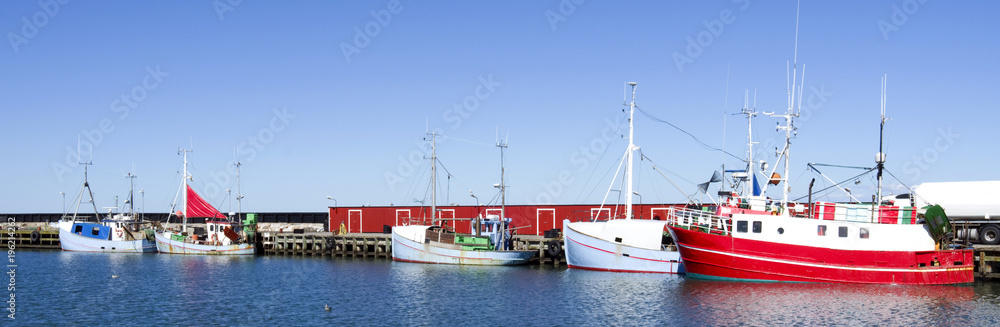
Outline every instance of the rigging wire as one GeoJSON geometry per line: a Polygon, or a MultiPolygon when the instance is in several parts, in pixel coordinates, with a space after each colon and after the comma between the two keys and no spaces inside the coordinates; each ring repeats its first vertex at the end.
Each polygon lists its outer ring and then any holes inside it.
{"type": "MultiPolygon", "coordinates": [[[[869,168],[866,171],[845,180],[832,185],[818,191],[813,192],[814,194],[822,192],[839,185],[861,177],[874,171],[875,171],[875,168],[869,168]]],[[[797,198],[791,201],[797,202],[803,199],[808,198],[808,194],[797,198]]]]}
{"type": "Polygon", "coordinates": [[[654,121],[663,123],[668,125],[687,135],[692,138],[695,142],[704,148],[709,150],[718,151],[726,154],[741,161],[745,161],[745,159],[728,152],[722,149],[715,147],[709,145],[701,140],[691,133],[667,121],[653,116],[640,108],[636,107],[636,110],[648,118],[654,121]]]}
{"type": "MultiPolygon", "coordinates": [[[[437,162],[445,171],[449,180],[454,179],[459,185],[465,189],[472,189],[457,179],[446,167],[440,159],[437,159],[437,162]]],[[[449,202],[448,205],[452,205],[449,202]]]]}
{"type": "MultiPolygon", "coordinates": [[[[595,165],[587,179],[581,188],[581,190],[575,202],[580,203],[583,193],[588,187],[589,183],[597,170],[601,161],[606,154],[610,148],[609,143],[602,152],[600,156],[596,161],[595,165]]],[[[621,130],[621,128],[626,119],[626,115],[622,115],[622,119],[620,120],[618,125],[615,130],[621,130]]],[[[586,197],[590,197],[596,188],[590,190],[592,191],[586,197]]]]}
{"type": "MultiPolygon", "coordinates": [[[[421,160],[420,166],[414,171],[419,171],[420,175],[416,177],[410,185],[410,187],[401,202],[402,205],[405,205],[410,202],[411,199],[414,198],[418,185],[421,185],[417,181],[423,180],[425,175],[429,169],[425,169],[427,164],[427,160],[421,160]]],[[[429,191],[425,191],[425,198],[429,191]]]]}
{"type": "Polygon", "coordinates": [[[689,196],[675,183],[668,177],[658,168],[656,163],[648,157],[647,157],[640,151],[640,156],[644,157],[651,162],[652,169],[657,171],[666,179],[683,195],[685,195],[692,204],[696,202],[689,196]]]}
{"type": "MultiPolygon", "coordinates": [[[[620,168],[621,170],[621,164],[617,166],[613,164],[608,167],[608,168],[605,174],[603,175],[608,175],[611,171],[615,171],[617,173],[620,168]]],[[[586,198],[589,198],[597,189],[596,185],[595,184],[595,188],[591,188],[590,192],[586,195],[586,198]]],[[[582,196],[582,191],[587,189],[587,184],[584,184],[584,188],[580,191],[582,196]]],[[[580,202],[580,197],[578,197],[577,202],[580,202]]],[[[596,165],[594,171],[596,171],[597,167],[596,165]]],[[[612,178],[616,178],[618,177],[614,177],[612,178]]]]}

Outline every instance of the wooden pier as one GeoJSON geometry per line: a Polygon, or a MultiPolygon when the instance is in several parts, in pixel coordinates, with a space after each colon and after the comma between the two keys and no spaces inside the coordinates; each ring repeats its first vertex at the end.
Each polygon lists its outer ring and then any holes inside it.
{"type": "Polygon", "coordinates": [[[974,247],[974,258],[976,265],[974,270],[975,278],[980,279],[989,280],[1000,279],[1000,246],[996,245],[981,245],[977,244],[972,246],[974,247]]]}
{"type": "Polygon", "coordinates": [[[338,235],[328,232],[294,233],[266,233],[261,233],[262,241],[259,253],[263,255],[319,256],[375,258],[382,258],[391,259],[391,234],[371,233],[355,233],[338,235]]]}
{"type": "MultiPolygon", "coordinates": [[[[272,233],[262,232],[259,254],[269,256],[317,256],[391,259],[391,234],[379,233],[351,233],[338,235],[327,232],[295,233],[272,233]]],[[[515,235],[513,241],[517,250],[532,250],[538,252],[528,263],[559,266],[565,264],[565,260],[562,250],[562,240],[558,238],[547,238],[542,236],[526,235],[515,235]]]]}
{"type": "MultiPolygon", "coordinates": [[[[14,235],[13,239],[14,249],[53,249],[60,250],[59,231],[52,229],[17,229],[19,230],[13,231],[14,235]]],[[[11,239],[9,232],[5,230],[1,234],[0,241],[7,246],[9,246],[11,239]]]]}

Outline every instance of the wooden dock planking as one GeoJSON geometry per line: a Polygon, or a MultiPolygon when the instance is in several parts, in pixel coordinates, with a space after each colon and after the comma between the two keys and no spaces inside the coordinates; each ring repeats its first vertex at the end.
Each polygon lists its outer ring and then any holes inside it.
{"type": "MultiPolygon", "coordinates": [[[[51,229],[20,229],[13,232],[14,234],[13,239],[14,245],[13,249],[61,249],[59,238],[59,231],[51,229]],[[33,232],[38,232],[39,237],[37,241],[33,242],[31,237],[33,232]]],[[[5,246],[9,248],[11,238],[8,230],[4,230],[0,235],[0,240],[5,246]]]]}
{"type": "MultiPolygon", "coordinates": [[[[310,233],[262,233],[261,255],[300,256],[321,256],[363,258],[392,259],[391,243],[391,234],[379,233],[351,233],[338,235],[328,232],[314,232],[310,233]]],[[[515,235],[513,239],[515,250],[531,250],[539,253],[528,262],[535,264],[548,264],[556,266],[565,265],[564,255],[552,256],[546,252],[546,243],[554,240],[562,244],[562,240],[557,238],[548,238],[532,235],[515,235]]]]}
{"type": "Polygon", "coordinates": [[[983,245],[977,244],[972,246],[974,247],[974,260],[976,261],[975,272],[975,277],[981,279],[990,280],[1000,278],[1000,246],[996,245],[983,245]]]}

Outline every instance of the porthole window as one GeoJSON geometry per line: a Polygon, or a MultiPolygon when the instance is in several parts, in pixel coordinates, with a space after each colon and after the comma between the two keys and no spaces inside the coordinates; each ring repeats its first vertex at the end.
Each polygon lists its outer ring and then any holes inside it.
{"type": "Polygon", "coordinates": [[[760,221],[754,221],[753,224],[753,233],[761,233],[762,229],[762,222],[760,221]]]}
{"type": "Polygon", "coordinates": [[[817,231],[817,235],[820,236],[825,236],[826,234],[827,226],[825,225],[818,225],[817,231]]]}
{"type": "Polygon", "coordinates": [[[845,226],[841,226],[843,227],[839,227],[838,232],[838,236],[841,237],[847,237],[848,235],[848,228],[845,226]]]}
{"type": "Polygon", "coordinates": [[[860,228],[860,238],[863,239],[868,239],[869,237],[869,232],[868,228],[860,228]]]}
{"type": "Polygon", "coordinates": [[[780,227],[777,230],[778,234],[782,234],[784,233],[784,229],[780,227]]]}
{"type": "Polygon", "coordinates": [[[742,233],[746,233],[748,230],[748,222],[746,221],[737,221],[737,232],[742,233]]]}

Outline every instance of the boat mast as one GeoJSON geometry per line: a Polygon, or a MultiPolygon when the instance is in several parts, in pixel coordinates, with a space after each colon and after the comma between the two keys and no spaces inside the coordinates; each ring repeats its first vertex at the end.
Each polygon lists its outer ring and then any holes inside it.
{"type": "Polygon", "coordinates": [[[136,218],[134,214],[134,179],[137,177],[131,173],[127,173],[126,178],[128,178],[130,182],[130,190],[128,202],[130,207],[129,213],[131,218],[135,219],[136,218]]]}
{"type": "Polygon", "coordinates": [[[504,152],[507,147],[506,140],[500,139],[496,146],[500,148],[501,170],[501,181],[500,185],[501,195],[501,218],[505,218],[505,188],[506,190],[505,180],[504,152]]]}
{"type": "Polygon", "coordinates": [[[752,118],[758,114],[757,112],[749,108],[748,90],[745,91],[744,107],[742,113],[746,115],[748,120],[748,136],[747,140],[748,144],[747,153],[747,169],[746,167],[747,180],[743,185],[743,195],[746,199],[753,195],[753,188],[757,186],[754,178],[756,175],[753,158],[753,146],[755,143],[752,137],[753,134],[752,129],[752,118]]]}
{"type": "Polygon", "coordinates": [[[79,196],[77,198],[77,204],[72,219],[75,223],[84,192],[85,190],[90,197],[89,203],[93,206],[95,214],[95,218],[100,223],[100,214],[97,210],[92,191],[89,185],[88,170],[88,166],[93,164],[91,162],[81,162],[80,164],[85,167],[85,180],[79,196]]]}
{"type": "Polygon", "coordinates": [[[182,219],[182,232],[186,232],[186,223],[188,216],[188,192],[187,181],[189,177],[187,170],[187,153],[192,151],[185,149],[179,149],[179,154],[183,155],[183,163],[182,188],[183,195],[182,199],[183,203],[183,213],[184,217],[182,219]]]}
{"type": "Polygon", "coordinates": [[[501,195],[501,214],[499,219],[497,232],[499,232],[499,239],[496,248],[506,250],[504,246],[507,227],[506,221],[505,200],[505,189],[506,191],[505,176],[504,152],[507,147],[506,140],[500,139],[496,146],[500,148],[501,168],[501,181],[500,185],[501,195]]]}
{"type": "Polygon", "coordinates": [[[431,213],[432,217],[431,222],[432,225],[436,225],[437,220],[436,207],[436,140],[437,132],[426,133],[432,137],[430,139],[432,148],[432,152],[430,160],[432,161],[431,170],[431,188],[432,194],[431,213]]]}
{"type": "Polygon", "coordinates": [[[242,199],[243,197],[241,193],[240,180],[240,169],[241,163],[237,160],[235,164],[236,168],[237,194],[238,210],[236,220],[238,225],[241,220],[242,214],[242,199]]]}
{"type": "Polygon", "coordinates": [[[876,209],[881,204],[883,172],[884,168],[884,163],[886,158],[883,152],[883,135],[884,125],[887,119],[885,114],[886,104],[886,95],[887,73],[882,79],[881,102],[881,115],[880,124],[879,147],[876,160],[877,166],[877,193],[875,201],[876,209]]]}
{"type": "Polygon", "coordinates": [[[633,142],[634,133],[633,122],[635,106],[635,90],[637,86],[637,82],[629,82],[628,85],[632,86],[632,101],[630,102],[629,125],[629,143],[626,155],[627,159],[626,175],[627,181],[626,211],[625,214],[627,220],[632,218],[633,201],[632,199],[633,193],[633,182],[632,178],[633,160],[633,152],[637,149],[633,142]]]}

